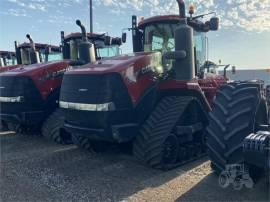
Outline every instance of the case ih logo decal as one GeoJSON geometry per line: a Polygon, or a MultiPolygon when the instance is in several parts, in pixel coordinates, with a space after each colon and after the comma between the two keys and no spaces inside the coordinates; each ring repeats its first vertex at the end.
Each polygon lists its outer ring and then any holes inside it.
{"type": "Polygon", "coordinates": [[[140,70],[138,75],[140,76],[141,75],[148,74],[146,73],[152,72],[152,67],[149,65],[146,66],[142,68],[140,69],[142,70],[140,70]]]}
{"type": "Polygon", "coordinates": [[[68,68],[63,69],[58,71],[53,72],[49,72],[44,76],[39,78],[39,82],[42,83],[48,80],[55,78],[62,77],[68,68]]]}
{"type": "Polygon", "coordinates": [[[136,72],[134,72],[134,66],[131,66],[126,70],[125,75],[129,83],[135,83],[139,77],[149,73],[154,71],[153,70],[153,69],[151,65],[147,65],[147,66],[141,68],[136,72]]]}

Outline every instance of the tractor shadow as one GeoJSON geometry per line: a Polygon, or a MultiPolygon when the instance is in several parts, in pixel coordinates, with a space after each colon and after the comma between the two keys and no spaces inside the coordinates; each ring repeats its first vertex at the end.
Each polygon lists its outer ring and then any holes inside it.
{"type": "Polygon", "coordinates": [[[235,190],[232,185],[226,188],[221,188],[218,182],[219,179],[216,173],[211,173],[206,176],[198,183],[185,193],[180,196],[176,201],[232,201],[270,201],[270,191],[268,186],[267,188],[266,182],[262,179],[254,184],[253,188],[247,188],[245,187],[240,190],[235,190]]]}
{"type": "Polygon", "coordinates": [[[88,152],[73,145],[58,145],[45,139],[39,135],[31,136],[27,136],[15,134],[6,134],[0,136],[1,150],[1,162],[0,166],[1,172],[1,178],[0,185],[3,189],[1,191],[1,198],[5,201],[119,201],[124,200],[145,189],[158,187],[190,171],[194,168],[206,162],[208,159],[204,158],[172,170],[166,172],[153,169],[141,164],[131,155],[129,151],[119,147],[113,146],[106,151],[101,153],[88,152]]]}

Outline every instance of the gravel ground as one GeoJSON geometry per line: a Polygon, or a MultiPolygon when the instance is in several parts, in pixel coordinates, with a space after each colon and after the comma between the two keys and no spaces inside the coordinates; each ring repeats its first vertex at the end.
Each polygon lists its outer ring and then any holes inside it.
{"type": "Polygon", "coordinates": [[[258,182],[252,189],[245,188],[240,191],[236,191],[231,187],[224,189],[220,188],[218,184],[218,177],[211,172],[209,160],[205,158],[173,170],[166,172],[151,169],[141,165],[127,152],[122,151],[116,147],[111,147],[108,152],[97,154],[87,152],[79,149],[72,145],[66,146],[58,145],[39,136],[26,136],[9,133],[0,133],[1,150],[0,179],[0,201],[270,201],[269,195],[269,191],[263,181],[258,182]]]}

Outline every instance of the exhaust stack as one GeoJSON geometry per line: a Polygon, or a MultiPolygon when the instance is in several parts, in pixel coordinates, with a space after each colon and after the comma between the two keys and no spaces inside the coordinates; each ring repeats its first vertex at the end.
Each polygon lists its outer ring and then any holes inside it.
{"type": "Polygon", "coordinates": [[[187,19],[185,13],[185,5],[183,0],[177,0],[177,1],[179,8],[180,21],[176,29],[174,34],[175,46],[175,51],[173,52],[168,52],[163,55],[166,59],[170,59],[174,60],[173,63],[173,67],[175,74],[175,79],[178,80],[182,80],[187,81],[193,79],[195,76],[194,48],[193,45],[194,44],[193,39],[193,30],[187,23],[187,19]]]}
{"type": "Polygon", "coordinates": [[[26,37],[29,41],[31,45],[31,47],[34,51],[35,49],[35,45],[33,40],[31,36],[29,35],[31,34],[27,34],[26,37]]]}
{"type": "Polygon", "coordinates": [[[84,62],[84,63],[88,63],[95,62],[96,60],[94,44],[89,41],[88,40],[86,31],[85,27],[81,22],[80,20],[76,20],[76,24],[81,28],[82,38],[82,43],[81,41],[78,47],[79,59],[80,60],[84,62]]]}
{"type": "Polygon", "coordinates": [[[85,27],[81,22],[80,20],[76,20],[76,24],[81,28],[82,38],[83,41],[87,41],[87,36],[85,27]]]}
{"type": "Polygon", "coordinates": [[[179,14],[180,18],[186,18],[185,8],[185,4],[183,0],[177,0],[178,5],[179,9],[179,14]]]}
{"type": "Polygon", "coordinates": [[[39,53],[36,51],[35,44],[31,36],[29,35],[31,34],[27,34],[26,36],[27,40],[28,38],[31,46],[31,49],[29,55],[30,53],[30,64],[40,63],[40,60],[39,53]]]}

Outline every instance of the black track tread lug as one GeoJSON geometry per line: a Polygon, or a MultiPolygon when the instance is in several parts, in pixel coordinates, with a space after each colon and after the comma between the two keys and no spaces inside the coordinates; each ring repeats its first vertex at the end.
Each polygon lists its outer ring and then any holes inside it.
{"type": "Polygon", "coordinates": [[[64,116],[62,110],[57,108],[47,119],[43,124],[41,130],[42,135],[46,138],[49,139],[50,139],[59,144],[68,144],[70,143],[70,139],[68,140],[62,139],[64,138],[60,136],[60,130],[59,130],[64,124],[64,116]]]}
{"type": "Polygon", "coordinates": [[[211,128],[207,128],[207,131],[208,135],[212,137],[220,146],[221,147],[224,149],[226,148],[226,146],[218,136],[213,132],[211,128]]]}
{"type": "Polygon", "coordinates": [[[172,129],[183,113],[188,105],[196,98],[189,96],[173,96],[171,97],[166,97],[161,100],[158,104],[155,109],[149,117],[148,120],[143,124],[142,128],[133,143],[133,153],[136,158],[142,162],[154,168],[160,169],[164,169],[164,165],[162,165],[160,154],[162,150],[161,144],[162,146],[163,142],[170,133],[172,129]],[[153,120],[150,122],[149,120],[153,120]]]}
{"type": "Polygon", "coordinates": [[[72,140],[74,144],[80,148],[85,149],[83,150],[93,151],[91,145],[90,141],[89,139],[79,135],[73,134],[72,136],[72,140]]]}
{"type": "Polygon", "coordinates": [[[212,164],[212,168],[218,173],[225,169],[226,164],[230,164],[242,162],[243,158],[242,153],[242,142],[245,137],[254,131],[255,127],[255,115],[259,107],[259,104],[263,98],[262,98],[257,84],[245,83],[235,83],[222,86],[219,90],[216,96],[216,99],[213,103],[213,108],[209,115],[210,121],[206,131],[207,136],[206,140],[206,144],[208,148],[208,153],[212,164]]]}

